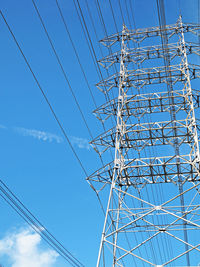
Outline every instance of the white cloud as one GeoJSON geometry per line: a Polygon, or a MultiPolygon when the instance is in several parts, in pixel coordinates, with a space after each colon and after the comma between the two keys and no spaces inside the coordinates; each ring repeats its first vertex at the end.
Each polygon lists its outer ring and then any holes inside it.
{"type": "Polygon", "coordinates": [[[77,147],[81,149],[85,149],[89,150],[91,147],[91,146],[88,141],[87,139],[79,137],[71,136],[70,135],[70,140],[72,144],[77,146],[77,147]]]}
{"type": "Polygon", "coordinates": [[[18,232],[9,234],[3,238],[0,242],[0,255],[7,256],[12,263],[11,267],[52,267],[56,261],[58,254],[52,250],[48,249],[44,250],[40,248],[41,238],[38,234],[34,232],[29,228],[18,232]]]}
{"type": "MultiPolygon", "coordinates": [[[[46,141],[51,143],[52,142],[62,143],[64,140],[61,136],[48,132],[39,130],[23,128],[21,127],[14,127],[13,129],[20,135],[32,137],[42,141],[46,142],[46,141]]],[[[74,147],[75,146],[76,146],[81,149],[85,149],[89,150],[91,147],[88,140],[85,138],[74,136],[69,136],[70,141],[74,147]]]]}
{"type": "Polygon", "coordinates": [[[13,128],[20,134],[24,136],[29,136],[35,138],[39,140],[51,142],[55,141],[55,142],[59,143],[63,142],[63,138],[62,137],[55,134],[54,134],[47,132],[33,129],[29,129],[18,127],[13,128]]]}

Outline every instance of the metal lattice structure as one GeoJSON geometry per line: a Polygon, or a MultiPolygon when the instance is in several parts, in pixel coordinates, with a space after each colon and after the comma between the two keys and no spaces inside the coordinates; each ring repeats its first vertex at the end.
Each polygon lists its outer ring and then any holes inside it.
{"type": "Polygon", "coordinates": [[[93,112],[100,119],[106,121],[111,118],[116,125],[96,138],[91,142],[96,150],[102,154],[111,149],[114,149],[114,160],[89,176],[88,180],[92,187],[98,194],[109,193],[108,201],[98,259],[97,266],[187,266],[200,264],[200,160],[198,136],[198,118],[195,118],[195,109],[200,108],[199,91],[191,88],[191,81],[200,77],[200,67],[196,64],[189,64],[187,59],[189,55],[194,62],[200,54],[200,48],[198,44],[185,41],[185,35],[191,36],[192,42],[200,29],[200,25],[192,24],[183,24],[181,16],[176,23],[162,28],[157,27],[133,30],[128,30],[124,25],[122,32],[111,35],[100,42],[111,50],[120,45],[120,50],[100,60],[100,64],[108,70],[117,63],[120,70],[97,84],[98,88],[108,96],[108,101],[93,112]],[[167,41],[159,44],[164,35],[167,41]],[[142,47],[143,43],[148,43],[142,47]]]}

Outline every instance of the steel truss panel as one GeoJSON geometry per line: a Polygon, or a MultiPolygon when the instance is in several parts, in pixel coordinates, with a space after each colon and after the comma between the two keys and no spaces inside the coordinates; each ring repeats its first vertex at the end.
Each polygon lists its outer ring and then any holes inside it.
{"type": "Polygon", "coordinates": [[[124,38],[124,42],[128,41],[141,42],[147,38],[152,37],[159,37],[164,33],[170,38],[173,36],[182,32],[184,33],[188,33],[189,32],[194,34],[197,35],[200,28],[199,24],[190,23],[188,24],[184,24],[181,26],[177,24],[169,25],[162,29],[159,27],[154,27],[141,29],[133,30],[127,30],[127,31],[123,36],[122,32],[117,33],[110,36],[104,39],[100,40],[100,44],[101,43],[106,46],[109,47],[116,43],[117,42],[122,41],[122,37],[124,38]]]}
{"type": "MultiPolygon", "coordinates": [[[[123,116],[128,116],[141,117],[146,114],[165,112],[170,112],[170,105],[173,99],[174,108],[177,113],[180,110],[184,110],[189,108],[189,100],[187,94],[182,90],[173,91],[173,95],[169,96],[169,92],[160,92],[144,94],[127,95],[124,106],[121,109],[123,116]]],[[[94,113],[97,117],[100,121],[101,119],[105,120],[112,116],[117,116],[118,98],[116,98],[104,104],[94,111],[94,113]]],[[[193,92],[193,98],[194,108],[200,107],[200,95],[193,92]]]]}
{"type": "MultiPolygon", "coordinates": [[[[118,252],[115,259],[115,266],[127,266],[128,264],[123,262],[122,259],[126,259],[127,256],[134,256],[142,265],[142,261],[146,266],[164,266],[168,265],[182,256],[189,252],[185,251],[180,254],[179,249],[181,245],[188,244],[188,251],[196,250],[198,256],[200,250],[198,241],[194,246],[189,241],[185,241],[180,232],[185,231],[200,231],[200,206],[198,202],[193,205],[176,206],[174,203],[180,196],[180,194],[177,195],[172,199],[168,201],[162,201],[159,205],[155,205],[133,194],[131,194],[125,190],[119,188],[114,191],[115,199],[122,198],[124,199],[119,213],[119,208],[116,206],[108,210],[108,216],[105,234],[105,243],[111,247],[116,246],[114,236],[118,234],[118,240],[117,244],[118,252]],[[141,254],[139,249],[143,250],[148,243],[150,242],[156,249],[157,254],[159,250],[159,241],[166,238],[172,240],[176,248],[175,251],[175,255],[168,259],[163,260],[161,265],[157,264],[148,257],[145,257],[145,253],[141,254]],[[128,209],[130,198],[137,201],[138,205],[141,204],[142,208],[138,209],[128,209]],[[124,244],[122,237],[131,233],[137,234],[132,236],[132,240],[131,245],[124,244]],[[141,238],[138,240],[139,233],[143,233],[141,238]],[[111,226],[119,224],[117,228],[111,226]],[[165,223],[162,222],[161,217],[164,219],[165,223]],[[184,223],[185,229],[181,229],[184,223]],[[181,208],[184,211],[180,214],[181,208]]],[[[200,183],[194,184],[190,183],[190,186],[182,192],[186,199],[190,197],[190,193],[193,189],[197,189],[200,183]]],[[[161,255],[163,255],[164,251],[160,251],[161,255]]],[[[134,263],[131,264],[135,267],[134,263]]]]}
{"type": "Polygon", "coordinates": [[[175,156],[159,157],[135,159],[124,159],[123,166],[119,167],[118,163],[114,162],[108,164],[91,175],[87,179],[93,182],[99,182],[107,184],[111,184],[113,179],[113,175],[116,169],[120,169],[118,177],[115,183],[119,186],[131,186],[139,188],[138,186],[145,186],[146,184],[161,183],[172,183],[176,184],[181,181],[183,184],[187,181],[196,181],[200,179],[198,176],[199,166],[199,159],[191,159],[191,155],[183,155],[181,156],[175,156]]]}
{"type": "Polygon", "coordinates": [[[106,94],[116,86],[118,90],[118,98],[112,99],[94,111],[95,115],[104,121],[111,116],[115,116],[116,126],[96,138],[91,142],[99,154],[110,148],[114,148],[114,160],[101,168],[87,178],[90,185],[100,198],[109,192],[97,263],[97,267],[157,266],[161,267],[170,266],[174,264],[178,266],[185,261],[185,266],[198,265],[200,256],[200,244],[196,237],[200,230],[200,154],[197,121],[194,110],[199,107],[199,91],[192,90],[191,80],[200,77],[200,66],[188,64],[187,55],[192,53],[199,55],[199,46],[193,43],[186,43],[184,37],[185,33],[199,34],[200,26],[195,24],[184,24],[180,16],[176,24],[143,29],[129,30],[124,25],[122,32],[109,36],[100,42],[109,47],[120,42],[121,50],[103,58],[100,62],[104,67],[109,68],[115,63],[120,63],[120,71],[97,84],[98,88],[106,94]],[[162,46],[155,45],[136,49],[128,48],[134,41],[139,43],[150,37],[162,37],[162,46]],[[160,63],[159,56],[164,60],[164,66],[147,68],[140,68],[140,63],[160,63]],[[166,83],[167,92],[162,92],[154,84],[166,83]],[[148,94],[140,93],[143,85],[148,85],[148,94]],[[176,65],[171,65],[171,61],[176,57],[176,65]],[[174,85],[179,82],[176,86],[180,85],[180,90],[175,90],[174,85]],[[168,40],[173,37],[173,43],[169,45],[168,40]],[[154,113],[160,113],[157,121],[154,113]],[[133,70],[130,67],[138,65],[137,69],[133,70]],[[149,59],[155,59],[150,62],[146,62],[149,59]]]}
{"type": "MultiPolygon", "coordinates": [[[[182,231],[182,224],[178,221],[174,222],[174,224],[170,225],[166,223],[167,224],[139,224],[134,223],[133,219],[133,223],[127,227],[125,232],[125,229],[122,229],[119,231],[128,233],[129,232],[138,232],[136,233],[143,232],[151,232],[164,231],[165,227],[169,226],[171,231],[182,231]]],[[[127,219],[128,217],[132,216],[136,218],[141,214],[149,211],[149,207],[142,207],[144,208],[138,207],[140,208],[136,207],[134,208],[130,208],[129,207],[128,212],[126,208],[121,208],[121,212],[123,213],[123,216],[121,220],[127,219]]],[[[179,215],[181,206],[165,206],[166,211],[167,210],[171,210],[174,214],[179,215]]],[[[155,209],[155,214],[154,212],[155,217],[158,217],[164,214],[164,213],[165,212],[161,211],[161,205],[155,209]]],[[[197,226],[187,222],[186,224],[187,230],[196,230],[197,226]]],[[[185,210],[189,210],[191,207],[192,209],[196,207],[195,205],[184,205],[185,210]]],[[[110,208],[109,211],[111,213],[117,213],[118,210],[115,208],[110,208]]],[[[200,214],[198,213],[195,214],[196,215],[198,216],[198,221],[200,221],[200,214]]],[[[200,207],[196,208],[197,209],[199,213],[200,208],[200,207]]],[[[191,215],[194,215],[194,212],[195,211],[191,212],[191,215]]]]}
{"type": "Polygon", "coordinates": [[[166,145],[170,145],[174,146],[174,139],[176,139],[178,145],[185,144],[193,145],[194,141],[192,127],[193,122],[190,120],[179,120],[175,121],[155,122],[152,123],[128,124],[122,129],[116,129],[115,127],[109,130],[105,133],[99,136],[92,141],[91,142],[94,146],[95,149],[98,149],[95,147],[100,146],[99,153],[102,151],[102,146],[109,150],[110,147],[114,148],[115,146],[116,134],[120,133],[119,139],[120,141],[121,149],[126,149],[126,151],[131,148],[135,150],[139,150],[143,149],[147,146],[166,145]],[[174,129],[176,129],[176,136],[174,133],[174,129]]]}
{"type": "MultiPolygon", "coordinates": [[[[170,83],[174,85],[178,82],[185,82],[187,81],[187,77],[184,73],[184,69],[185,67],[181,64],[179,65],[171,65],[169,68],[167,74],[166,71],[166,67],[163,66],[161,67],[146,68],[133,70],[127,70],[125,76],[123,80],[123,86],[129,87],[128,88],[132,87],[139,88],[137,87],[142,87],[145,85],[158,84],[163,83],[170,84],[170,83]]],[[[120,73],[117,73],[98,83],[96,85],[99,90],[103,92],[109,92],[113,87],[117,87],[118,88],[120,81],[121,77],[120,73]]],[[[188,66],[188,70],[190,74],[190,79],[195,79],[200,77],[200,66],[192,64],[191,64],[189,65],[188,66]]]]}
{"type": "MultiPolygon", "coordinates": [[[[180,49],[180,44],[178,43],[173,43],[175,44],[170,44],[165,48],[161,45],[154,45],[145,47],[131,48],[127,48],[126,55],[125,53],[124,60],[125,60],[127,64],[131,62],[139,64],[143,63],[146,60],[153,59],[164,58],[164,52],[168,52],[169,57],[170,61],[174,59],[175,57],[179,57],[181,56],[180,49]]],[[[110,67],[114,64],[116,63],[120,63],[121,54],[121,50],[105,57],[100,60],[99,61],[101,65],[105,68],[109,68],[110,67]]],[[[192,43],[186,43],[186,51],[187,55],[193,54],[193,53],[199,56],[200,54],[200,48],[198,44],[192,43]]]]}

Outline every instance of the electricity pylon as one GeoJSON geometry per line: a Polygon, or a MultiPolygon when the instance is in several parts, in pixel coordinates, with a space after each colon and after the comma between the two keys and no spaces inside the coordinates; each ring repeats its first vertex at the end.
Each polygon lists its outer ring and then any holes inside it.
{"type": "Polygon", "coordinates": [[[99,153],[105,153],[110,149],[114,149],[114,160],[97,171],[87,178],[93,189],[100,195],[103,191],[109,195],[98,257],[97,266],[183,266],[199,265],[200,261],[200,162],[198,135],[198,120],[195,116],[195,109],[199,107],[199,91],[191,88],[191,81],[200,77],[200,68],[196,63],[196,59],[200,54],[200,46],[194,43],[194,34],[198,35],[200,26],[193,24],[184,24],[180,16],[176,24],[157,27],[133,30],[129,30],[124,24],[122,32],[114,34],[99,41],[111,50],[120,45],[120,50],[111,53],[99,62],[106,70],[115,64],[119,65],[120,70],[97,84],[98,88],[106,94],[108,101],[93,112],[104,121],[110,118],[116,125],[96,138],[91,142],[99,153]],[[192,42],[185,42],[185,34],[192,38],[192,42]],[[189,54],[194,64],[189,64],[187,58],[189,54]]]}

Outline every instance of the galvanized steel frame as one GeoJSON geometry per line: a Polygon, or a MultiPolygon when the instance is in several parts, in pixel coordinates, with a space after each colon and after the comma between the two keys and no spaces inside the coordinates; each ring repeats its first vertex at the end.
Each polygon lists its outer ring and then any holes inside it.
{"type": "Polygon", "coordinates": [[[188,63],[187,56],[193,53],[199,56],[200,52],[199,44],[185,42],[184,33],[198,34],[200,26],[195,24],[183,24],[181,16],[175,25],[168,25],[162,29],[158,27],[139,29],[135,31],[129,30],[124,25],[122,32],[110,36],[100,41],[107,47],[113,47],[116,43],[121,42],[121,50],[106,57],[99,61],[102,66],[107,69],[116,63],[120,63],[120,71],[97,84],[97,88],[107,94],[114,88],[118,88],[118,97],[110,100],[94,111],[95,115],[100,119],[104,121],[113,116],[116,118],[116,127],[112,128],[91,141],[94,148],[100,155],[112,147],[115,152],[114,161],[104,166],[87,178],[93,189],[99,194],[109,185],[110,190],[97,263],[97,266],[131,266],[128,258],[133,257],[137,264],[142,263],[149,266],[169,266],[185,255],[195,251],[200,257],[200,243],[195,243],[192,238],[188,241],[187,236],[192,231],[196,230],[200,231],[200,172],[199,167],[200,161],[198,131],[198,127],[195,116],[195,109],[199,107],[199,91],[192,90],[190,81],[200,77],[200,66],[188,63]],[[185,247],[174,255],[170,254],[165,257],[155,258],[151,256],[147,257],[148,245],[159,249],[159,242],[168,242],[167,239],[173,239],[174,245],[181,244],[185,247]],[[129,48],[127,44],[131,41],[140,44],[148,38],[161,36],[163,31],[169,39],[178,35],[178,42],[169,44],[165,47],[158,45],[134,48],[129,48]],[[170,61],[180,57],[180,64],[166,66],[146,68],[128,69],[129,64],[135,63],[139,65],[148,60],[163,58],[166,50],[170,61]],[[149,201],[143,194],[144,190],[150,191],[150,187],[157,187],[164,185],[168,189],[173,188],[164,201],[161,191],[149,201]],[[147,157],[141,157],[143,150],[159,147],[171,146],[173,150],[169,150],[171,155],[162,156],[158,155],[147,157]],[[144,116],[160,113],[167,113],[171,115],[173,110],[174,114],[169,121],[140,122],[144,116]],[[143,93],[138,93],[144,86],[162,83],[170,85],[171,91],[163,91],[143,93]],[[126,237],[132,234],[136,234],[135,239],[130,241],[126,237]],[[180,88],[174,90],[172,87],[181,82],[180,88]],[[134,94],[129,88],[137,89],[134,94]],[[187,235],[180,235],[180,231],[186,233],[187,235]],[[132,122],[131,118],[135,118],[136,122],[132,122]],[[140,232],[144,235],[139,238],[140,232]],[[180,190],[174,190],[175,186],[180,190]],[[183,153],[185,149],[187,154],[183,153]],[[180,200],[181,204],[177,205],[180,200]]]}

